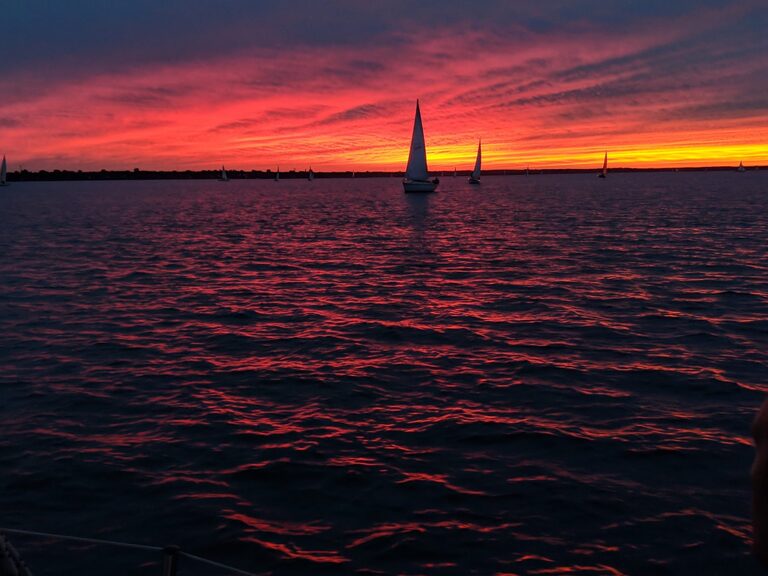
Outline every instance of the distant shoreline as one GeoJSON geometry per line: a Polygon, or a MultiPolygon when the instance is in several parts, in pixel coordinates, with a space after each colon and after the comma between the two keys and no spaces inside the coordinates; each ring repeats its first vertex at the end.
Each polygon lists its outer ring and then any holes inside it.
{"type": "MultiPolygon", "coordinates": [[[[25,170],[7,173],[8,182],[56,181],[98,181],[121,180],[218,180],[221,170],[185,171],[158,171],[133,169],[135,170],[111,170],[89,171],[55,170],[50,171],[42,170],[34,172],[25,170]]],[[[658,172],[702,172],[706,171],[737,172],[736,166],[713,166],[707,167],[654,168],[611,168],[609,173],[658,172]]],[[[369,171],[327,171],[329,172],[314,172],[315,179],[334,178],[361,178],[384,177],[403,178],[403,172],[369,171]]],[[[232,170],[227,169],[229,180],[274,180],[275,173],[270,171],[232,170]]],[[[597,173],[600,168],[582,169],[557,168],[553,169],[529,170],[527,175],[554,174],[584,174],[597,173]]],[[[504,175],[526,175],[526,169],[483,170],[483,176],[504,175]]],[[[280,179],[307,179],[307,171],[280,172],[280,179]]],[[[432,174],[439,177],[450,178],[454,171],[433,171],[432,174]]],[[[749,166],[746,171],[768,170],[768,166],[749,166]]],[[[456,173],[457,177],[467,177],[472,170],[463,170],[456,173]]]]}

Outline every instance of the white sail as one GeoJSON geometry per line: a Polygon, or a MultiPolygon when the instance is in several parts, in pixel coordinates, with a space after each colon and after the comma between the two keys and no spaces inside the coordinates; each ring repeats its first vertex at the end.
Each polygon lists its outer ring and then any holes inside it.
{"type": "Polygon", "coordinates": [[[5,185],[6,183],[7,165],[5,156],[3,156],[2,163],[0,166],[0,185],[5,185]]]}
{"type": "Polygon", "coordinates": [[[481,173],[481,143],[479,140],[477,154],[475,165],[471,175],[471,178],[475,180],[479,180],[481,173]]]}
{"type": "Polygon", "coordinates": [[[417,102],[416,111],[408,161],[405,175],[407,179],[419,181],[426,181],[428,178],[428,173],[424,134],[418,99],[417,102]]]}
{"type": "Polygon", "coordinates": [[[314,181],[314,173],[311,167],[311,165],[308,172],[308,180],[312,181],[313,179],[314,181]]]}
{"type": "Polygon", "coordinates": [[[222,181],[226,181],[228,180],[228,176],[224,167],[223,165],[221,169],[220,180],[222,181]]]}
{"type": "Polygon", "coordinates": [[[279,182],[280,176],[279,166],[277,168],[277,172],[275,173],[274,180],[279,182]]]}

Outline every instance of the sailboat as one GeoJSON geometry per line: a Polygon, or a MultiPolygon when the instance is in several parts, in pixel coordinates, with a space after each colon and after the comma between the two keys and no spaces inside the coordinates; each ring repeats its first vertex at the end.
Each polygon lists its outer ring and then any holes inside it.
{"type": "Polygon", "coordinates": [[[274,177],[274,181],[279,181],[280,177],[280,175],[279,166],[278,166],[274,177]]]}
{"type": "Polygon", "coordinates": [[[745,172],[746,170],[746,169],[743,164],[743,160],[739,165],[737,169],[738,172],[745,172]]]}
{"type": "Polygon", "coordinates": [[[481,164],[481,143],[479,140],[478,145],[476,160],[474,168],[468,180],[469,184],[480,184],[481,164]]]}
{"type": "Polygon", "coordinates": [[[2,161],[2,163],[0,166],[0,186],[7,186],[7,167],[6,158],[4,154],[2,161]]]}
{"type": "Polygon", "coordinates": [[[606,151],[602,170],[598,175],[599,178],[606,178],[607,174],[607,151],[606,151]]]}
{"type": "Polygon", "coordinates": [[[457,176],[457,172],[456,168],[454,168],[453,175],[452,177],[456,177],[457,176]]]}
{"type": "Polygon", "coordinates": [[[310,165],[307,175],[307,177],[309,181],[313,181],[314,179],[314,173],[310,165]]]}
{"type": "Polygon", "coordinates": [[[219,180],[219,181],[226,182],[229,180],[228,177],[227,173],[224,167],[225,166],[222,166],[220,175],[219,180]]]}
{"type": "Polygon", "coordinates": [[[436,178],[429,180],[426,155],[425,142],[419,104],[418,99],[417,102],[413,130],[408,161],[404,180],[403,181],[404,192],[434,192],[440,180],[436,178]]]}

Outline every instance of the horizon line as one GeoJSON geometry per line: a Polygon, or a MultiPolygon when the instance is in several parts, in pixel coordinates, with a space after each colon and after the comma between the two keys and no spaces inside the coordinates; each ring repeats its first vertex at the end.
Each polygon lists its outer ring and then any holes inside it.
{"type": "MultiPolygon", "coordinates": [[[[66,180],[75,181],[99,175],[119,177],[114,179],[128,180],[135,179],[151,180],[153,176],[182,175],[186,174],[198,176],[210,175],[212,177],[221,173],[221,167],[217,168],[194,170],[189,169],[181,170],[177,169],[169,170],[115,169],[78,170],[66,169],[44,169],[33,171],[25,169],[7,172],[8,180],[18,182],[38,180],[40,176],[75,176],[66,180]],[[142,178],[135,178],[140,175],[151,176],[142,178]]],[[[665,172],[738,171],[739,165],[726,165],[692,166],[672,166],[641,167],[619,166],[609,169],[609,173],[654,172],[665,172]]],[[[601,166],[586,168],[569,167],[529,168],[494,168],[481,171],[483,175],[515,175],[555,173],[569,173],[576,174],[601,172],[601,166]]],[[[319,171],[312,169],[314,176],[360,175],[377,176],[385,175],[391,177],[404,175],[405,170],[363,170],[351,169],[319,171]]],[[[253,174],[270,175],[278,172],[270,169],[250,169],[228,168],[228,174],[236,174],[249,175],[253,174]]],[[[471,173],[472,169],[452,169],[430,170],[430,174],[437,176],[450,177],[454,174],[463,175],[471,173]]],[[[280,175],[308,175],[310,169],[280,171],[280,175]]],[[[746,171],[768,170],[768,165],[756,165],[744,166],[746,171]]],[[[255,179],[253,178],[234,178],[238,179],[255,179]]]]}
{"type": "MultiPolygon", "coordinates": [[[[223,169],[236,172],[267,172],[304,173],[312,170],[315,174],[322,173],[365,172],[388,173],[405,172],[405,169],[391,170],[392,169],[356,168],[329,169],[320,171],[315,168],[309,167],[299,169],[295,168],[287,169],[229,167],[219,165],[211,168],[172,168],[144,169],[136,166],[129,168],[101,168],[87,169],[61,168],[29,170],[23,167],[13,170],[8,170],[7,174],[20,173],[58,172],[79,173],[121,172],[219,172],[223,169]]],[[[710,164],[708,165],[679,165],[671,166],[665,165],[636,167],[628,165],[610,167],[611,171],[624,170],[688,170],[738,167],[742,164],[710,164]]],[[[597,164],[593,167],[559,166],[545,166],[505,167],[483,168],[483,173],[498,171],[555,170],[587,171],[594,170],[601,170],[602,166],[597,164]]],[[[472,168],[458,168],[453,166],[449,168],[430,169],[429,172],[467,171],[471,172],[472,168]]],[[[747,168],[764,167],[768,168],[768,164],[751,164],[743,166],[747,168]]]]}

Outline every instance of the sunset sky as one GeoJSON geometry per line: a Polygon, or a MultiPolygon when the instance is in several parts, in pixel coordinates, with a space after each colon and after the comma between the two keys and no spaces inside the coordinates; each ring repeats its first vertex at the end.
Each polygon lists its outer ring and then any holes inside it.
{"type": "Polygon", "coordinates": [[[535,2],[438,0],[369,2],[341,0],[173,0],[66,0],[12,0],[2,8],[0,43],[0,154],[6,153],[11,169],[202,169],[220,166],[247,169],[354,169],[403,170],[406,161],[416,98],[421,100],[430,169],[471,169],[478,138],[483,138],[485,168],[594,167],[607,149],[614,167],[768,164],[768,6],[765,1],[671,0],[540,0],[535,2]]]}

